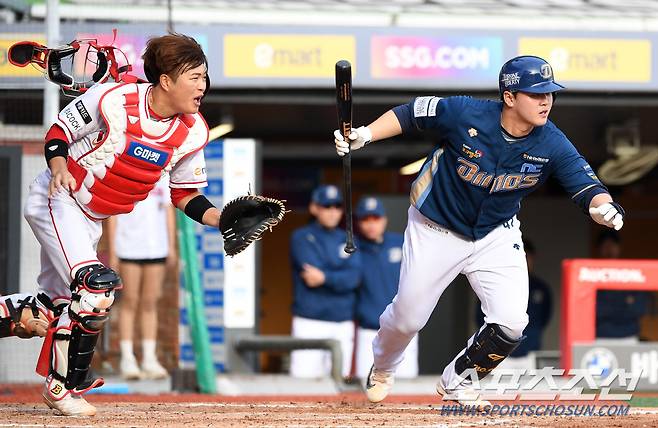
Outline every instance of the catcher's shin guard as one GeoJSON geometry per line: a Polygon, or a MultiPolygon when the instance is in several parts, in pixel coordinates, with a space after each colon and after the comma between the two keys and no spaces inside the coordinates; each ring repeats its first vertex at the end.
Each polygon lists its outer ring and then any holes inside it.
{"type": "Polygon", "coordinates": [[[50,323],[56,318],[60,316],[63,310],[69,303],[68,299],[63,298],[59,298],[52,301],[47,295],[40,293],[36,297],[29,294],[22,293],[0,297],[0,337],[16,336],[25,339],[37,336],[46,336],[50,323]]]}
{"type": "Polygon", "coordinates": [[[518,339],[512,339],[502,330],[498,324],[487,324],[474,338],[472,343],[466,350],[464,354],[455,361],[455,370],[457,374],[461,376],[468,370],[475,370],[479,379],[483,379],[494,369],[508,356],[514,351],[525,337],[525,336],[518,339]]]}
{"type": "Polygon", "coordinates": [[[121,288],[120,278],[114,271],[99,264],[83,267],[77,274],[71,285],[72,299],[68,311],[61,316],[56,325],[49,330],[44,346],[37,371],[44,376],[48,374],[48,389],[53,399],[57,400],[65,397],[67,393],[81,394],[94,387],[102,385],[102,379],[95,379],[89,376],[89,370],[98,337],[107,318],[110,308],[114,301],[114,290],[121,288]]]}

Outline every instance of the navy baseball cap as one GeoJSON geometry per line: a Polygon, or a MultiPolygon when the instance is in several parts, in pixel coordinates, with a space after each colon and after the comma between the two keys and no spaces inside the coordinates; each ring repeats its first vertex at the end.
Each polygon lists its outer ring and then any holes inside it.
{"type": "Polygon", "coordinates": [[[340,190],[337,186],[333,185],[321,185],[315,189],[312,193],[311,198],[311,202],[315,203],[319,205],[324,206],[339,205],[343,203],[342,194],[340,190]]]}
{"type": "Polygon", "coordinates": [[[361,218],[369,216],[373,216],[382,217],[386,215],[385,209],[383,203],[378,198],[372,197],[362,197],[359,202],[356,209],[356,217],[361,218]]]}

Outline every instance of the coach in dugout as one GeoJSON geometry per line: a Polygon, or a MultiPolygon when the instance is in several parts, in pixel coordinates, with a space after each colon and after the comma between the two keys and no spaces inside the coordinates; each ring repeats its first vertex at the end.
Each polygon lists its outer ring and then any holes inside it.
{"type": "MultiPolygon", "coordinates": [[[[388,220],[384,206],[380,199],[373,197],[364,197],[359,202],[356,209],[356,214],[360,236],[358,243],[362,264],[362,282],[357,292],[356,317],[357,326],[356,355],[356,377],[365,380],[373,363],[372,342],[379,328],[379,318],[397,293],[402,255],[403,234],[386,231],[388,220]]],[[[404,378],[412,378],[418,376],[418,337],[416,334],[405,351],[404,359],[397,369],[397,376],[404,378]]]]}
{"type": "MultiPolygon", "coordinates": [[[[356,290],[361,280],[361,272],[360,257],[358,253],[350,255],[345,252],[346,236],[344,231],[337,229],[342,217],[342,196],[340,191],[335,185],[321,185],[312,192],[309,210],[314,219],[310,224],[294,231],[291,237],[290,254],[293,281],[292,334],[296,338],[315,339],[336,339],[341,343],[342,357],[342,374],[347,377],[350,373],[354,339],[354,311],[356,300],[356,290]]],[[[329,351],[321,350],[300,350],[291,353],[290,372],[291,376],[308,378],[328,376],[331,371],[331,356],[329,351]]]]}
{"type": "MultiPolygon", "coordinates": [[[[629,344],[638,343],[640,336],[640,318],[647,313],[650,294],[642,291],[628,290],[598,290],[596,300],[596,333],[597,341],[604,342],[608,344],[629,344]]],[[[621,240],[619,233],[613,230],[602,230],[597,238],[597,250],[596,257],[604,259],[618,259],[622,257],[621,240]]]]}

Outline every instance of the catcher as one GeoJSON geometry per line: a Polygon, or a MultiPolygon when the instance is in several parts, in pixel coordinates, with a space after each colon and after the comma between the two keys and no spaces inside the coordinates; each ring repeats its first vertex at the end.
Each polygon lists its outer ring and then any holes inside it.
{"type": "Polygon", "coordinates": [[[24,338],[46,335],[37,366],[37,372],[46,378],[42,396],[47,405],[65,415],[94,415],[97,410],[82,397],[84,393],[103,384],[103,380],[92,376],[89,369],[98,337],[114,301],[114,291],[121,287],[121,280],[115,271],[103,265],[97,257],[96,248],[101,235],[102,220],[113,215],[130,212],[138,201],[144,200],[164,171],[169,171],[172,203],[194,221],[213,227],[221,227],[227,255],[236,255],[282,219],[285,209],[281,201],[249,195],[230,202],[222,214],[198,190],[207,185],[203,149],[208,141],[208,128],[198,109],[208,88],[206,55],[195,40],[179,33],[150,39],[143,55],[146,83],[119,75],[128,68],[119,68],[105,47],[96,47],[99,68],[93,77],[94,84],[80,83],[62,71],[60,59],[77,52],[81,44],[51,50],[26,41],[9,53],[13,63],[20,65],[37,64],[48,70],[48,76],[70,92],[82,93],[63,109],[45,137],[45,157],[48,167],[32,182],[26,202],[24,215],[41,246],[41,266],[37,295],[21,294],[0,297],[0,337],[17,336],[24,338]],[[115,83],[103,83],[110,74],[115,78],[115,83]]]}

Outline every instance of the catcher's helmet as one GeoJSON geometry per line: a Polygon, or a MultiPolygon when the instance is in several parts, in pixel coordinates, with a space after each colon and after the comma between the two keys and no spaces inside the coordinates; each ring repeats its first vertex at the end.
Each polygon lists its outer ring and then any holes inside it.
{"type": "Polygon", "coordinates": [[[499,92],[502,98],[503,91],[509,91],[514,92],[518,91],[530,93],[550,93],[558,91],[565,87],[555,82],[552,69],[549,63],[537,56],[524,55],[513,58],[506,62],[501,68],[499,75],[499,92]]]}

